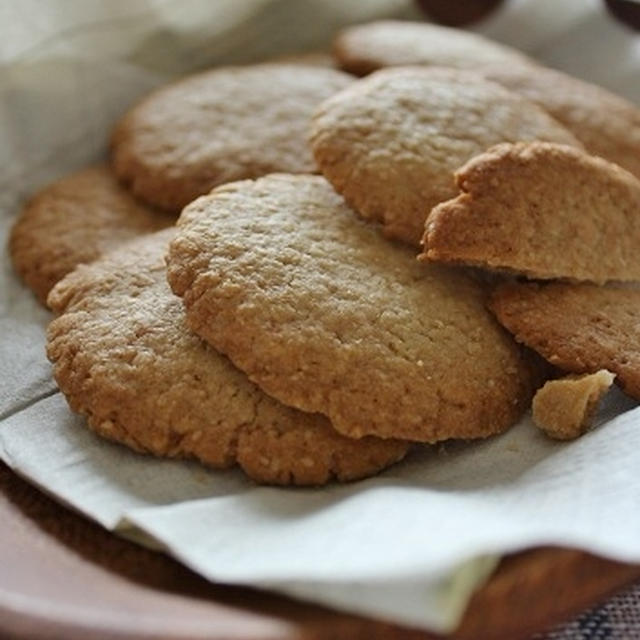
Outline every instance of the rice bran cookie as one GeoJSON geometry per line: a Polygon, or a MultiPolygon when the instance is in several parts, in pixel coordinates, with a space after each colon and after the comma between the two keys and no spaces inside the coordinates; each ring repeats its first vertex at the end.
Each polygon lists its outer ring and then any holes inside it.
{"type": "Polygon", "coordinates": [[[533,283],[510,283],[498,287],[492,294],[490,305],[499,322],[513,334],[518,341],[535,350],[553,365],[564,371],[581,374],[593,373],[605,368],[616,375],[616,383],[630,396],[640,400],[640,290],[620,287],[600,287],[588,284],[551,283],[542,285],[533,283]]]}
{"type": "Polygon", "coordinates": [[[54,376],[73,410],[87,417],[89,425],[96,433],[140,451],[168,457],[193,457],[213,467],[228,467],[237,462],[250,477],[261,483],[319,485],[333,478],[345,481],[369,476],[404,457],[409,443],[372,438],[356,441],[339,435],[323,416],[295,411],[266,396],[225,358],[209,347],[186,327],[182,302],[172,294],[166,282],[164,257],[173,228],[132,242],[128,246],[70,274],[54,288],[49,297],[50,307],[60,314],[48,328],[48,355],[54,364],[54,376]]]}
{"type": "Polygon", "coordinates": [[[318,51],[304,51],[282,54],[270,59],[269,62],[275,63],[300,64],[310,66],[317,66],[329,68],[337,68],[337,61],[331,53],[327,51],[317,50],[318,51]]]}
{"type": "Polygon", "coordinates": [[[256,65],[218,68],[187,77],[154,91],[131,109],[116,126],[112,139],[112,156],[115,173],[141,198],[162,208],[177,212],[199,195],[207,193],[216,185],[235,180],[260,176],[275,171],[305,173],[317,170],[307,143],[309,119],[318,104],[353,81],[351,76],[335,69],[300,64],[266,63],[256,65]]]}
{"type": "Polygon", "coordinates": [[[577,375],[570,375],[560,379],[548,381],[535,395],[532,404],[532,415],[534,423],[550,437],[561,440],[569,440],[577,438],[585,433],[591,425],[593,417],[603,396],[608,392],[616,375],[604,369],[591,374],[577,375]]]}
{"type": "Polygon", "coordinates": [[[334,51],[343,68],[358,75],[364,75],[384,67],[402,65],[431,65],[470,69],[539,105],[575,135],[589,152],[616,163],[640,177],[640,110],[634,104],[598,86],[536,63],[518,51],[469,32],[427,24],[395,21],[381,21],[368,24],[349,27],[340,33],[335,40],[334,51]]]}
{"type": "Polygon", "coordinates": [[[334,40],[333,51],[342,68],[357,75],[365,75],[383,67],[415,65],[421,64],[473,70],[484,64],[498,64],[510,67],[536,65],[533,61],[519,51],[476,34],[453,28],[418,22],[383,20],[349,27],[342,30],[334,40]]]}
{"type": "Polygon", "coordinates": [[[419,248],[427,215],[435,205],[457,195],[452,174],[460,165],[497,143],[539,139],[581,146],[574,136],[536,105],[494,83],[469,72],[439,68],[387,68],[358,81],[324,102],[315,113],[312,124],[311,142],[316,160],[323,174],[355,210],[365,218],[382,222],[385,234],[419,248]]]}
{"type": "Polygon", "coordinates": [[[640,178],[640,109],[630,102],[598,86],[573,77],[559,71],[543,67],[527,68],[521,66],[489,65],[478,68],[478,73],[539,105],[570,131],[584,146],[589,153],[600,156],[621,166],[640,178]]]}
{"type": "Polygon", "coordinates": [[[169,247],[167,277],[174,291],[184,299],[189,327],[228,357],[267,393],[290,406],[327,415],[336,430],[354,438],[370,435],[428,442],[454,438],[486,437],[504,430],[517,420],[531,399],[533,375],[525,356],[486,310],[485,286],[461,271],[416,262],[412,249],[387,242],[373,227],[352,214],[341,198],[321,176],[276,175],[225,185],[192,203],[181,215],[178,234],[169,247]]]}
{"type": "Polygon", "coordinates": [[[27,203],[16,219],[10,234],[9,251],[15,270],[43,304],[52,286],[79,264],[91,262],[102,254],[142,234],[153,232],[174,224],[176,218],[154,210],[136,200],[120,185],[106,166],[96,166],[74,173],[45,187],[27,203]]]}
{"type": "Polygon", "coordinates": [[[462,192],[459,196],[435,207],[429,216],[423,241],[425,251],[421,258],[435,261],[471,264],[489,268],[504,269],[538,279],[562,278],[599,283],[615,280],[631,281],[640,279],[640,181],[627,171],[614,164],[571,147],[544,143],[498,145],[472,159],[456,172],[456,181],[462,192]]]}

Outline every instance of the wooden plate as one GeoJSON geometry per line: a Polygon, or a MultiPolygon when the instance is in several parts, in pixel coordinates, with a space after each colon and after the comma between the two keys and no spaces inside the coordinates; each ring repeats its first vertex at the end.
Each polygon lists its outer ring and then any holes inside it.
{"type": "MultiPolygon", "coordinates": [[[[50,638],[63,637],[72,640],[148,638],[158,639],[261,640],[427,640],[436,636],[298,602],[256,590],[212,585],[172,560],[118,538],[49,499],[23,481],[0,462],[0,637],[50,638]]],[[[580,610],[640,576],[640,566],[617,563],[572,550],[539,549],[507,557],[489,583],[475,595],[460,630],[451,638],[470,639],[523,638],[580,610]]]]}

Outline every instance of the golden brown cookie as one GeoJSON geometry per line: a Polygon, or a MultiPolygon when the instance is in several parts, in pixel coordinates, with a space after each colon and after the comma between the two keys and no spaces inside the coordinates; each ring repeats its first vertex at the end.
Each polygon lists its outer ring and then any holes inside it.
{"type": "Polygon", "coordinates": [[[453,173],[459,166],[496,143],[541,139],[580,146],[574,137],[540,108],[517,95],[472,73],[450,69],[416,68],[385,69],[355,83],[323,103],[314,116],[311,141],[316,160],[323,174],[364,218],[381,221],[388,236],[419,246],[427,216],[433,206],[456,195],[453,173]]]}
{"type": "Polygon", "coordinates": [[[478,68],[479,73],[539,105],[575,135],[588,152],[602,157],[621,166],[640,177],[640,109],[624,99],[596,85],[572,77],[559,71],[542,67],[528,68],[520,66],[491,65],[478,68]]]}
{"type": "Polygon", "coordinates": [[[334,42],[334,53],[343,69],[358,75],[365,75],[382,67],[414,65],[422,64],[474,70],[480,65],[495,63],[511,67],[534,65],[533,61],[517,50],[470,32],[426,23],[388,20],[383,20],[349,27],[340,32],[334,42]]]}
{"type": "Polygon", "coordinates": [[[497,288],[492,296],[490,306],[498,319],[517,339],[536,351],[558,368],[572,373],[594,373],[605,368],[617,375],[616,382],[631,396],[640,399],[640,290],[625,288],[601,287],[591,285],[511,283],[497,288]]]}
{"type": "Polygon", "coordinates": [[[190,327],[229,358],[269,394],[291,406],[328,415],[337,430],[353,437],[373,435],[431,442],[445,439],[484,437],[504,430],[519,417],[531,398],[531,371],[512,339],[500,328],[485,307],[485,287],[460,270],[417,263],[412,249],[387,242],[374,228],[356,217],[322,177],[280,175],[225,185],[187,206],[180,219],[179,233],[170,246],[167,277],[174,291],[183,297],[190,327]]]}
{"type": "Polygon", "coordinates": [[[48,332],[48,356],[54,363],[54,376],[73,410],[86,416],[91,427],[101,435],[141,451],[169,457],[194,457],[216,468],[239,464],[249,476],[260,482],[278,484],[322,484],[334,477],[344,481],[371,475],[402,458],[409,447],[405,442],[368,438],[357,442],[335,433],[327,419],[317,414],[306,414],[284,406],[265,395],[223,357],[211,349],[185,326],[182,302],[171,293],[165,279],[164,256],[172,229],[140,239],[90,265],[79,268],[58,284],[50,294],[49,303],[60,316],[51,323],[48,332]]]}
{"type": "Polygon", "coordinates": [[[640,181],[618,166],[574,148],[556,144],[533,143],[499,145],[474,158],[455,173],[462,194],[435,207],[429,217],[423,241],[425,248],[424,258],[441,262],[454,262],[508,270],[539,279],[562,278],[600,283],[612,280],[629,281],[640,279],[640,181]]]}
{"type": "Polygon", "coordinates": [[[153,210],[136,200],[120,186],[108,168],[100,166],[77,172],[46,187],[29,201],[19,215],[12,229],[9,242],[9,251],[15,270],[43,304],[54,284],[79,264],[91,262],[103,253],[114,248],[135,237],[173,225],[175,217],[153,210]]]}
{"type": "Polygon", "coordinates": [[[352,82],[352,77],[337,70],[308,65],[271,63],[241,67],[220,68],[193,75],[156,90],[131,109],[117,125],[112,140],[113,162],[116,173],[138,196],[165,209],[178,211],[196,197],[209,191],[216,185],[243,178],[257,177],[274,171],[301,173],[315,171],[315,166],[307,141],[309,120],[317,104],[352,82]]]}
{"type": "Polygon", "coordinates": [[[562,72],[544,67],[527,58],[520,52],[472,33],[428,24],[392,21],[382,21],[347,28],[339,34],[334,45],[335,55],[344,69],[361,76],[383,67],[402,65],[438,65],[472,70],[523,96],[543,108],[568,129],[582,142],[587,150],[618,164],[640,177],[640,110],[630,102],[596,85],[580,80],[562,72]]]}
{"type": "Polygon", "coordinates": [[[602,398],[610,388],[616,375],[606,370],[600,370],[593,374],[573,375],[560,379],[549,381],[535,394],[532,404],[532,414],[534,423],[548,435],[554,439],[565,440],[574,439],[584,434],[590,426],[594,415],[602,398]]]}

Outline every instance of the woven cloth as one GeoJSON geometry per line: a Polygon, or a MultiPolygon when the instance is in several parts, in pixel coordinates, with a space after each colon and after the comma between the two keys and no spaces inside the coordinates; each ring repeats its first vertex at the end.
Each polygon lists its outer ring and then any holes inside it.
{"type": "Polygon", "coordinates": [[[640,638],[640,581],[631,587],[619,593],[604,603],[581,613],[569,622],[558,626],[547,632],[534,635],[530,640],[631,640],[640,638]]]}

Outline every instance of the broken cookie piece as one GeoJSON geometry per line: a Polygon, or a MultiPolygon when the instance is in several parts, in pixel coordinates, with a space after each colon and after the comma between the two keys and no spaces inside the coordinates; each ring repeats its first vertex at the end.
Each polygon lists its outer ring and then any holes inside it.
{"type": "Polygon", "coordinates": [[[613,383],[615,376],[612,372],[604,369],[592,374],[580,375],[570,375],[561,379],[549,381],[536,393],[532,403],[533,420],[536,425],[552,438],[560,440],[567,440],[574,439],[585,433],[590,426],[600,401],[607,392],[613,383]]]}
{"type": "Polygon", "coordinates": [[[621,167],[573,147],[542,142],[497,145],[472,159],[456,172],[456,180],[462,194],[436,206],[429,216],[423,241],[424,249],[421,260],[466,264],[508,271],[539,279],[561,278],[602,284],[608,281],[632,281],[640,279],[640,217],[640,181],[621,167]]]}

